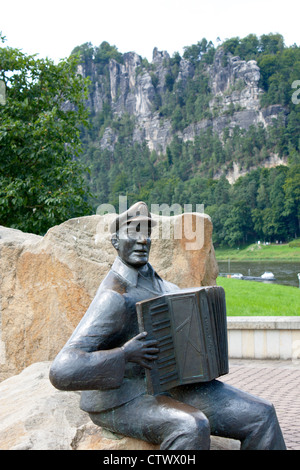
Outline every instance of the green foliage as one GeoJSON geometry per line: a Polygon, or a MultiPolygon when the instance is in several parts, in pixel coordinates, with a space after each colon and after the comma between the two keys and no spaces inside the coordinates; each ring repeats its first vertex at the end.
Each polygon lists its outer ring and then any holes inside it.
{"type": "Polygon", "coordinates": [[[274,55],[283,51],[284,49],[284,40],[282,36],[283,35],[270,33],[271,34],[263,35],[259,38],[253,34],[249,34],[247,37],[243,38],[236,37],[225,40],[222,46],[226,54],[229,53],[235,56],[239,56],[243,60],[252,60],[262,55],[267,54],[272,54],[274,55]]]}
{"type": "Polygon", "coordinates": [[[238,247],[218,246],[215,251],[217,261],[228,261],[228,259],[232,261],[251,261],[266,260],[291,261],[295,262],[300,261],[300,251],[299,247],[293,246],[293,242],[288,243],[290,244],[282,243],[278,242],[279,243],[263,244],[253,243],[242,245],[238,247]]]}
{"type": "Polygon", "coordinates": [[[0,224],[39,234],[45,233],[50,227],[71,217],[85,214],[89,209],[86,199],[87,191],[84,182],[84,168],[78,161],[81,145],[79,126],[87,122],[87,111],[84,105],[86,85],[81,76],[77,74],[77,62],[75,55],[57,65],[47,59],[43,60],[24,54],[19,50],[3,46],[0,50],[0,77],[6,84],[6,104],[0,107],[0,224]]]}
{"type": "MultiPolygon", "coordinates": [[[[242,60],[256,60],[260,70],[260,85],[265,92],[261,98],[261,105],[264,107],[275,104],[281,104],[289,111],[287,119],[287,127],[286,131],[288,138],[299,151],[300,107],[292,102],[292,96],[293,92],[292,83],[300,78],[300,48],[295,45],[291,47],[285,47],[283,37],[279,34],[272,34],[263,35],[259,38],[255,35],[251,34],[242,39],[237,37],[229,39],[222,44],[225,54],[230,53],[235,56],[239,56],[242,60]]],[[[223,56],[227,61],[227,55],[223,56]]]]}
{"type": "Polygon", "coordinates": [[[90,41],[74,48],[71,55],[75,55],[79,57],[80,62],[84,64],[87,75],[92,74],[91,66],[93,60],[96,65],[99,74],[104,72],[105,65],[109,63],[110,59],[113,59],[120,63],[123,63],[123,55],[118,50],[116,46],[111,46],[108,42],[104,41],[98,47],[94,47],[90,41]]]}
{"type": "Polygon", "coordinates": [[[290,242],[289,245],[290,248],[300,248],[300,238],[297,238],[297,239],[290,242]]]}
{"type": "Polygon", "coordinates": [[[262,105],[277,104],[279,103],[287,106],[295,111],[298,109],[297,106],[293,105],[292,98],[293,91],[292,86],[293,81],[299,79],[300,67],[300,47],[290,47],[274,54],[263,54],[258,59],[258,64],[261,70],[261,84],[266,92],[262,98],[262,105]]]}
{"type": "Polygon", "coordinates": [[[208,42],[206,38],[204,38],[193,45],[184,47],[184,52],[183,57],[191,62],[195,67],[202,59],[206,64],[212,63],[215,51],[214,44],[210,41],[208,42]]]}
{"type": "Polygon", "coordinates": [[[300,248],[300,240],[299,238],[290,242],[289,243],[289,247],[292,248],[300,248]]]}
{"type": "Polygon", "coordinates": [[[118,51],[116,46],[111,46],[108,42],[104,41],[105,42],[102,42],[100,46],[95,48],[95,52],[94,54],[96,63],[100,63],[105,64],[109,63],[109,59],[113,59],[120,63],[123,63],[123,54],[118,51]]]}
{"type": "MultiPolygon", "coordinates": [[[[181,60],[179,52],[164,61],[165,81],[161,84],[159,72],[154,64],[145,66],[150,75],[155,94],[153,101],[153,111],[158,110],[161,118],[170,119],[174,136],[164,155],[149,151],[146,143],[133,143],[134,117],[127,114],[115,117],[112,110],[113,106],[108,95],[100,113],[92,117],[92,126],[81,136],[84,143],[84,162],[90,166],[92,174],[87,176],[93,195],[94,207],[106,201],[117,206],[119,195],[127,195],[129,203],[142,199],[149,204],[196,204],[204,204],[205,210],[212,218],[214,226],[214,243],[218,246],[236,246],[259,239],[264,240],[289,240],[299,233],[299,166],[300,162],[299,135],[300,121],[298,108],[290,102],[293,90],[291,84],[298,76],[299,47],[285,48],[282,36],[275,34],[264,35],[259,38],[252,34],[243,39],[233,37],[221,45],[226,54],[238,55],[245,60],[257,59],[261,70],[261,85],[265,90],[262,100],[262,105],[279,104],[286,106],[288,116],[276,119],[272,126],[252,125],[247,131],[239,128],[226,128],[220,136],[209,127],[190,141],[185,142],[178,136],[187,126],[212,117],[209,105],[211,94],[208,67],[212,62],[216,49],[205,39],[184,49],[183,58],[191,63],[193,73],[184,80],[178,80],[181,60]],[[289,158],[289,167],[280,167],[273,169],[253,169],[262,166],[273,154],[289,158]],[[238,167],[248,170],[248,174],[231,186],[223,175],[233,168],[233,161],[238,167]],[[100,150],[98,142],[109,127],[113,150],[100,150]]],[[[108,47],[109,53],[103,62],[103,76],[107,75],[108,60],[116,50],[108,47]]],[[[244,83],[239,82],[231,91],[243,89],[244,83]]],[[[229,114],[235,112],[233,108],[228,110],[229,114]]]]}
{"type": "Polygon", "coordinates": [[[300,189],[299,164],[293,162],[290,167],[281,166],[270,169],[259,168],[238,179],[232,186],[223,175],[218,179],[212,179],[212,175],[234,156],[235,161],[247,164],[245,155],[249,155],[249,165],[254,162],[258,165],[268,153],[268,139],[264,127],[252,127],[247,133],[236,129],[232,137],[225,131],[223,138],[223,146],[219,137],[210,130],[195,138],[194,142],[182,142],[178,137],[173,139],[164,156],[160,156],[153,152],[151,154],[146,144],[132,144],[131,138],[122,134],[124,128],[130,126],[130,116],[123,120],[123,130],[120,135],[123,140],[122,144],[116,143],[113,154],[107,150],[94,149],[93,156],[98,155],[93,161],[97,168],[92,169],[93,179],[90,184],[95,197],[94,205],[109,201],[117,207],[119,195],[126,195],[130,203],[141,199],[150,204],[179,204],[183,207],[187,204],[204,204],[205,210],[211,217],[214,225],[213,240],[216,246],[236,246],[259,239],[269,241],[292,239],[299,231],[299,207],[300,189]]]}
{"type": "MultiPolygon", "coordinates": [[[[158,66],[142,59],[136,74],[149,73],[153,87],[151,96],[153,111],[163,120],[168,119],[172,126],[173,137],[164,154],[149,150],[146,141],[136,139],[137,121],[133,114],[115,112],[110,90],[109,60],[115,60],[122,65],[124,56],[115,47],[104,41],[98,48],[88,42],[74,49],[70,58],[56,66],[49,61],[39,61],[34,57],[27,57],[19,51],[1,48],[0,77],[4,79],[7,87],[8,106],[0,107],[1,127],[0,223],[42,234],[50,226],[72,216],[87,213],[85,183],[90,189],[89,202],[95,211],[98,205],[108,202],[118,208],[119,195],[126,195],[130,204],[142,199],[149,204],[193,204],[203,204],[214,225],[213,239],[216,246],[238,246],[259,239],[268,241],[289,240],[299,235],[300,161],[299,135],[300,121],[300,107],[292,102],[292,83],[300,77],[300,49],[296,46],[285,48],[282,36],[275,33],[258,37],[250,33],[246,38],[232,38],[222,43],[224,67],[231,54],[245,60],[257,60],[261,73],[260,85],[265,91],[261,99],[262,106],[280,104],[285,107],[287,114],[266,128],[262,125],[252,125],[247,131],[239,128],[226,128],[220,136],[208,125],[212,116],[216,117],[220,111],[211,109],[210,71],[216,51],[215,46],[204,38],[196,44],[184,48],[183,60],[178,52],[164,60],[164,75],[158,66]],[[84,66],[84,75],[93,78],[96,69],[103,100],[101,111],[90,115],[88,128],[83,125],[87,117],[83,97],[87,98],[87,83],[75,73],[78,59],[84,66]],[[182,141],[181,132],[189,126],[207,119],[205,129],[192,141],[182,141]],[[274,155],[287,158],[290,166],[268,169],[258,168],[274,155]],[[249,173],[231,185],[224,176],[235,165],[249,173]],[[182,64],[189,73],[185,76],[179,74],[182,64]],[[79,162],[90,169],[83,174],[79,162]],[[105,149],[100,143],[103,136],[108,144],[105,149]],[[82,144],[83,154],[78,156],[82,144]]],[[[242,90],[244,82],[234,83],[228,93],[242,90]]],[[[232,106],[227,112],[231,116],[237,110],[232,106]]],[[[97,84],[90,82],[89,91],[97,84]]]]}

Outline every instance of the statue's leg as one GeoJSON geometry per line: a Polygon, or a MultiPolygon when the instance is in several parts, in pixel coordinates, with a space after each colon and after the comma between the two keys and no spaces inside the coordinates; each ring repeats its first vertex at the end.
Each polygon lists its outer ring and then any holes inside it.
{"type": "Polygon", "coordinates": [[[96,424],[117,433],[128,436],[140,439],[159,445],[161,450],[208,450],[210,446],[210,429],[208,421],[203,413],[191,406],[179,402],[168,396],[163,395],[155,396],[145,395],[135,399],[128,403],[112,410],[98,413],[89,413],[92,421],[96,424]]]}
{"type": "Polygon", "coordinates": [[[272,404],[266,400],[254,396],[222,382],[216,380],[206,383],[194,385],[190,385],[178,387],[172,391],[172,396],[177,399],[193,406],[201,410],[209,420],[212,435],[214,435],[236,439],[241,441],[241,450],[268,450],[284,450],[286,448],[275,410],[272,404]]]}

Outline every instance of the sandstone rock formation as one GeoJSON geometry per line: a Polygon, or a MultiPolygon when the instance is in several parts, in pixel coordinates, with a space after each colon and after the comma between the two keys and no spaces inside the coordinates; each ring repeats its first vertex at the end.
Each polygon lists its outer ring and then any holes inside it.
{"type": "Polygon", "coordinates": [[[214,62],[209,69],[209,77],[212,96],[209,105],[214,117],[210,119],[205,119],[201,121],[190,125],[181,132],[180,136],[184,142],[194,140],[195,136],[207,129],[211,129],[218,134],[221,135],[225,128],[232,129],[237,126],[248,131],[251,125],[256,125],[261,124],[266,128],[275,119],[280,115],[285,116],[286,112],[285,108],[280,105],[272,105],[265,108],[261,107],[260,100],[263,90],[259,88],[260,70],[256,61],[252,60],[248,61],[242,60],[229,54],[225,55],[223,50],[219,49],[216,53],[214,62]]]}
{"type": "MultiPolygon", "coordinates": [[[[50,362],[40,362],[30,366],[17,375],[6,380],[0,384],[0,406],[1,412],[0,435],[0,450],[153,450],[157,449],[157,447],[139,440],[113,434],[108,431],[98,427],[91,422],[88,415],[79,409],[80,392],[64,392],[56,390],[51,384],[48,378],[50,362]]],[[[211,450],[239,450],[239,442],[234,440],[212,437],[211,450]]]]}
{"type": "MultiPolygon", "coordinates": [[[[32,363],[52,360],[63,346],[87,309],[100,283],[109,270],[117,254],[111,245],[108,227],[114,216],[112,213],[104,216],[97,215],[73,219],[50,229],[44,237],[24,233],[0,226],[0,296],[1,300],[0,311],[0,381],[19,372],[32,363]]],[[[204,214],[184,215],[185,216],[167,217],[157,217],[159,224],[154,229],[150,262],[162,277],[182,287],[189,287],[215,284],[218,271],[211,239],[212,227],[210,218],[204,214]],[[200,234],[196,241],[191,238],[197,227],[200,234]],[[183,221],[182,236],[177,235],[183,221]]]]}
{"type": "MultiPolygon", "coordinates": [[[[88,101],[88,105],[92,113],[97,113],[101,111],[104,103],[108,100],[115,118],[124,114],[130,115],[134,120],[133,142],[141,142],[146,141],[149,149],[164,154],[168,146],[176,135],[184,141],[193,141],[201,131],[211,129],[220,135],[227,127],[232,128],[236,126],[248,130],[251,125],[256,125],[260,123],[266,126],[271,124],[272,120],[285,115],[287,111],[282,105],[274,105],[262,108],[260,102],[260,97],[264,92],[259,86],[260,70],[255,60],[245,61],[224,52],[223,48],[219,48],[216,52],[213,64],[207,66],[206,71],[211,92],[209,105],[212,117],[192,124],[181,131],[173,131],[170,119],[159,112],[157,108],[157,103],[162,103],[167,99],[168,91],[166,84],[166,78],[171,72],[171,58],[167,51],[159,51],[154,47],[152,63],[146,66],[141,57],[136,52],[128,52],[123,55],[123,64],[110,58],[109,67],[109,80],[97,69],[97,64],[92,60],[84,66],[80,66],[80,73],[85,76],[90,76],[93,84],[88,101]]],[[[175,79],[175,83],[180,83],[181,90],[186,90],[188,83],[195,79],[195,68],[190,61],[182,57],[178,65],[178,73],[175,79]]],[[[101,149],[105,148],[112,151],[118,139],[118,132],[111,127],[107,127],[99,143],[101,149]]]]}

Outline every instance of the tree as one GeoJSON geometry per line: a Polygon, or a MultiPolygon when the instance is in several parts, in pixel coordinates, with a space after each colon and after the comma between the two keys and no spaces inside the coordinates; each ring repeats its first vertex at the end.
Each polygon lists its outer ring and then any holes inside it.
{"type": "Polygon", "coordinates": [[[259,48],[259,40],[256,35],[252,34],[249,34],[248,36],[242,39],[238,47],[237,54],[239,56],[243,59],[246,60],[250,60],[256,55],[259,48]]]}
{"type": "MultiPolygon", "coordinates": [[[[233,245],[262,239],[269,240],[287,240],[299,232],[299,172],[286,171],[300,161],[300,108],[297,100],[300,69],[300,50],[299,46],[285,47],[281,35],[270,34],[259,37],[251,33],[244,38],[230,38],[221,45],[224,52],[221,56],[229,64],[231,55],[237,56],[246,61],[255,59],[260,69],[260,85],[264,90],[259,100],[262,108],[272,105],[282,105],[282,114],[267,126],[255,123],[244,129],[237,125],[225,128],[222,133],[216,131],[222,123],[226,112],[222,107],[211,107],[213,97],[217,101],[211,82],[214,67],[207,67],[212,64],[216,48],[204,38],[196,44],[184,48],[183,60],[178,52],[162,62],[163,74],[156,66],[142,59],[135,71],[140,77],[145,72],[152,83],[150,100],[152,104],[152,113],[156,113],[163,127],[171,122],[170,137],[165,153],[162,146],[159,150],[150,152],[139,126],[139,120],[129,105],[125,88],[123,111],[111,100],[109,62],[114,60],[121,64],[126,62],[126,56],[119,53],[116,47],[104,41],[98,48],[86,43],[74,50],[80,54],[85,76],[90,75],[93,82],[92,93],[101,93],[102,110],[90,116],[90,128],[81,134],[84,148],[83,160],[91,167],[91,176],[87,176],[93,196],[93,206],[106,202],[117,205],[119,195],[127,195],[129,203],[144,199],[148,204],[155,203],[204,204],[212,218],[214,227],[213,238],[217,245],[233,245]],[[289,160],[289,166],[278,170],[263,168],[272,155],[289,160]],[[225,177],[235,166],[247,174],[231,185],[225,177]],[[105,139],[107,143],[103,149],[105,139]]],[[[231,90],[240,92],[245,87],[243,80],[237,80],[231,90]]],[[[97,95],[90,94],[90,103],[97,95]]],[[[228,113],[234,112],[232,105],[228,113]]]]}
{"type": "Polygon", "coordinates": [[[282,35],[278,34],[273,34],[272,33],[265,35],[265,34],[260,37],[260,51],[264,53],[271,54],[277,54],[278,52],[282,52],[284,48],[284,39],[282,35]]]}
{"type": "Polygon", "coordinates": [[[290,224],[291,228],[291,232],[292,236],[298,236],[300,229],[300,164],[296,164],[291,166],[289,170],[283,187],[285,194],[284,203],[285,215],[288,216],[291,220],[290,224]]]}
{"type": "Polygon", "coordinates": [[[94,56],[94,50],[93,46],[91,42],[87,42],[79,46],[75,47],[71,53],[72,55],[76,55],[81,58],[80,59],[81,62],[84,66],[85,71],[86,75],[90,75],[92,73],[91,66],[91,62],[94,56]]]}
{"type": "Polygon", "coordinates": [[[244,201],[238,201],[233,204],[228,205],[228,216],[224,223],[224,230],[223,228],[225,234],[224,238],[224,242],[228,245],[232,247],[246,242],[248,233],[251,229],[251,214],[247,206],[244,201]]]}
{"type": "Polygon", "coordinates": [[[87,191],[84,181],[84,170],[77,160],[81,147],[79,127],[85,124],[88,115],[84,101],[87,93],[87,83],[77,72],[78,59],[74,56],[60,62],[56,65],[50,59],[39,59],[25,54],[19,50],[3,46],[0,50],[0,78],[6,85],[6,105],[0,105],[0,224],[14,228],[39,234],[45,233],[50,227],[71,217],[80,216],[89,212],[89,207],[86,201],[87,191]]]}
{"type": "Polygon", "coordinates": [[[184,52],[183,57],[188,60],[195,66],[196,66],[199,61],[207,54],[207,58],[206,62],[211,64],[211,58],[212,60],[215,50],[212,41],[207,42],[206,38],[201,39],[203,40],[197,42],[197,44],[194,44],[190,46],[185,46],[184,48],[184,52]]]}
{"type": "Polygon", "coordinates": [[[103,72],[103,68],[105,64],[108,64],[111,59],[113,59],[120,63],[123,63],[123,54],[118,51],[117,47],[113,45],[111,46],[107,41],[103,41],[100,46],[95,48],[94,56],[96,65],[97,64],[99,64],[99,72],[103,72]]]}

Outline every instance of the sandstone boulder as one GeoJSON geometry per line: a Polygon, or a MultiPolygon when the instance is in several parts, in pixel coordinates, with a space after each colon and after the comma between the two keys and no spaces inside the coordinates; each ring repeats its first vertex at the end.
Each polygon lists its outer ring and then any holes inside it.
{"type": "MultiPolygon", "coordinates": [[[[1,412],[0,433],[0,450],[154,450],[159,448],[143,441],[114,434],[93,424],[87,414],[80,410],[79,406],[80,392],[65,392],[59,391],[52,386],[48,378],[50,362],[40,362],[30,366],[17,375],[7,379],[0,384],[0,408],[1,412]]],[[[239,442],[234,440],[212,437],[211,450],[239,450],[239,442]]]]}
{"type": "MultiPolygon", "coordinates": [[[[100,283],[109,270],[117,254],[111,244],[108,228],[115,215],[107,214],[103,216],[97,215],[72,219],[50,229],[44,237],[23,233],[17,230],[0,227],[0,316],[0,381],[19,372],[32,363],[52,360],[63,346],[84,314],[93,298],[100,283]]],[[[156,217],[159,223],[153,232],[153,237],[150,261],[153,266],[162,277],[182,287],[192,287],[215,284],[218,271],[211,239],[212,225],[210,218],[203,214],[186,214],[175,217],[156,217]],[[193,233],[200,234],[193,240],[193,233]]]]}

